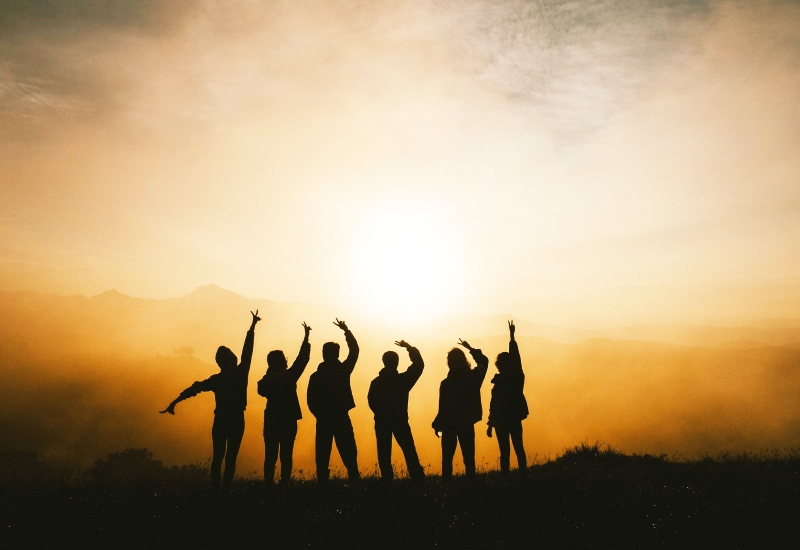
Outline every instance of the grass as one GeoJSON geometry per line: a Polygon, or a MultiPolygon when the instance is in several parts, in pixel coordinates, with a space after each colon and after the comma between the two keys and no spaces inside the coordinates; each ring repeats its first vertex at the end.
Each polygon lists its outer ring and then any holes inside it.
{"type": "Polygon", "coordinates": [[[308,479],[268,490],[254,477],[236,479],[232,495],[219,499],[210,494],[207,465],[167,467],[142,448],[113,454],[79,473],[40,463],[31,455],[0,456],[0,545],[4,548],[76,547],[145,548],[160,547],[383,548],[800,548],[800,456],[796,450],[704,457],[697,460],[671,460],[664,456],[626,455],[606,445],[582,443],[554,459],[532,463],[526,483],[513,476],[506,480],[496,470],[486,470],[472,483],[457,477],[449,486],[433,475],[420,485],[401,478],[388,487],[380,483],[375,469],[354,486],[336,478],[325,489],[308,479]]]}

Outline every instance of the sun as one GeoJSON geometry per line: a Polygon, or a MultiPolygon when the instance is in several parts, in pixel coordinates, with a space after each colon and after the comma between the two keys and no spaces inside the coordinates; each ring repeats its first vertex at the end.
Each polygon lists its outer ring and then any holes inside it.
{"type": "Polygon", "coordinates": [[[462,281],[457,243],[447,228],[445,220],[422,208],[405,206],[386,206],[372,211],[363,221],[354,240],[354,257],[351,279],[353,285],[352,292],[355,304],[362,311],[385,322],[410,322],[423,323],[446,313],[455,300],[462,281]]]}

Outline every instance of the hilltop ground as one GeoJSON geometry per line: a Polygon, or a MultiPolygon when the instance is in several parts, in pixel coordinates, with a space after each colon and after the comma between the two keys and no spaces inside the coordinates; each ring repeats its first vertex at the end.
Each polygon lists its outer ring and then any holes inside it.
{"type": "Polygon", "coordinates": [[[624,455],[611,450],[583,444],[550,461],[532,467],[526,483],[513,476],[505,481],[494,471],[482,473],[472,484],[457,478],[449,487],[434,475],[418,486],[403,478],[388,488],[369,475],[356,487],[337,480],[323,490],[314,481],[301,480],[286,488],[265,489],[258,479],[238,479],[230,496],[221,500],[208,493],[207,469],[200,465],[166,468],[144,449],[113,454],[84,473],[67,472],[36,462],[31,455],[4,456],[0,540],[5,548],[78,547],[151,547],[392,548],[800,548],[800,456],[794,453],[715,457],[696,461],[674,461],[661,457],[624,455]]]}

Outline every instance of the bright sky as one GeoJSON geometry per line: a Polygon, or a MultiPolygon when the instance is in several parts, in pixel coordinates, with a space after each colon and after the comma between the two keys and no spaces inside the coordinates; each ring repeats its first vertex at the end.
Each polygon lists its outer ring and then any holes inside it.
{"type": "Polygon", "coordinates": [[[409,319],[456,311],[503,313],[554,324],[597,325],[661,321],[730,322],[753,318],[798,316],[800,298],[800,6],[797,2],[426,0],[415,2],[76,0],[69,2],[11,0],[0,11],[0,289],[95,294],[111,288],[140,297],[175,297],[210,282],[253,298],[355,306],[371,314],[409,319]]]}

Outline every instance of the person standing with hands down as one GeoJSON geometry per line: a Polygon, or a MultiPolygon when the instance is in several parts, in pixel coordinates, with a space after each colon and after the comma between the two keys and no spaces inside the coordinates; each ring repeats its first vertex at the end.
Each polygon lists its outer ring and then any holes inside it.
{"type": "Polygon", "coordinates": [[[510,439],[516,454],[520,476],[525,479],[527,472],[527,463],[522,434],[522,420],[526,418],[529,412],[527,402],[523,392],[525,378],[522,368],[520,353],[515,337],[515,326],[512,320],[508,322],[510,336],[509,351],[500,353],[496,360],[497,374],[491,379],[492,387],[487,435],[492,438],[492,429],[496,434],[500,452],[500,464],[503,477],[508,477],[510,466],[510,439]]]}
{"type": "Polygon", "coordinates": [[[296,388],[297,382],[307,366],[310,356],[309,336],[311,329],[304,321],[303,326],[305,334],[299,353],[292,366],[287,369],[287,361],[284,353],[279,350],[273,350],[267,356],[268,369],[264,376],[258,383],[258,394],[268,399],[264,414],[264,427],[263,432],[265,447],[264,478],[267,485],[273,485],[275,466],[280,452],[281,472],[281,485],[289,484],[292,474],[292,459],[294,443],[297,433],[297,422],[302,416],[296,388]]]}
{"type": "Polygon", "coordinates": [[[442,479],[448,483],[452,478],[452,461],[455,454],[456,446],[460,444],[467,479],[473,479],[475,472],[475,441],[474,424],[482,419],[482,408],[480,388],[488,369],[488,359],[479,349],[471,347],[467,342],[459,339],[459,344],[468,350],[478,365],[472,369],[463,351],[455,347],[447,354],[448,375],[441,383],[440,388],[438,413],[433,422],[432,426],[437,436],[441,433],[442,457],[442,479]]]}
{"type": "Polygon", "coordinates": [[[359,348],[356,340],[344,321],[337,320],[333,323],[344,332],[348,348],[348,355],[344,362],[339,361],[340,345],[334,342],[326,342],[322,348],[323,361],[309,379],[307,399],[309,409],[316,418],[315,454],[318,482],[325,483],[329,478],[329,462],[334,440],[351,482],[357,482],[360,478],[357,461],[357,449],[349,410],[355,407],[350,381],[359,353],[359,348]]]}
{"type": "Polygon", "coordinates": [[[175,415],[175,405],[202,392],[214,391],[216,404],[214,422],[212,428],[213,456],[211,464],[211,475],[214,492],[219,492],[221,466],[224,458],[225,468],[222,492],[229,493],[234,475],[237,458],[244,431],[244,412],[247,402],[247,388],[254,343],[254,330],[256,323],[261,320],[256,309],[252,314],[252,321],[245,339],[241,355],[241,362],[237,362],[237,356],[228,348],[222,345],[218,348],[215,358],[221,372],[216,374],[203,381],[196,382],[184,391],[161,412],[175,415]]]}
{"type": "Polygon", "coordinates": [[[392,481],[394,474],[391,461],[392,443],[392,436],[394,436],[405,457],[409,476],[416,481],[424,479],[424,472],[420,464],[414,441],[408,421],[408,403],[409,393],[420,377],[423,371],[424,363],[419,351],[403,340],[394,342],[399,346],[407,349],[412,363],[403,373],[398,373],[399,355],[393,351],[386,351],[382,357],[384,367],[371,383],[368,394],[369,405],[375,416],[375,427],[379,467],[382,481],[392,481]]]}

